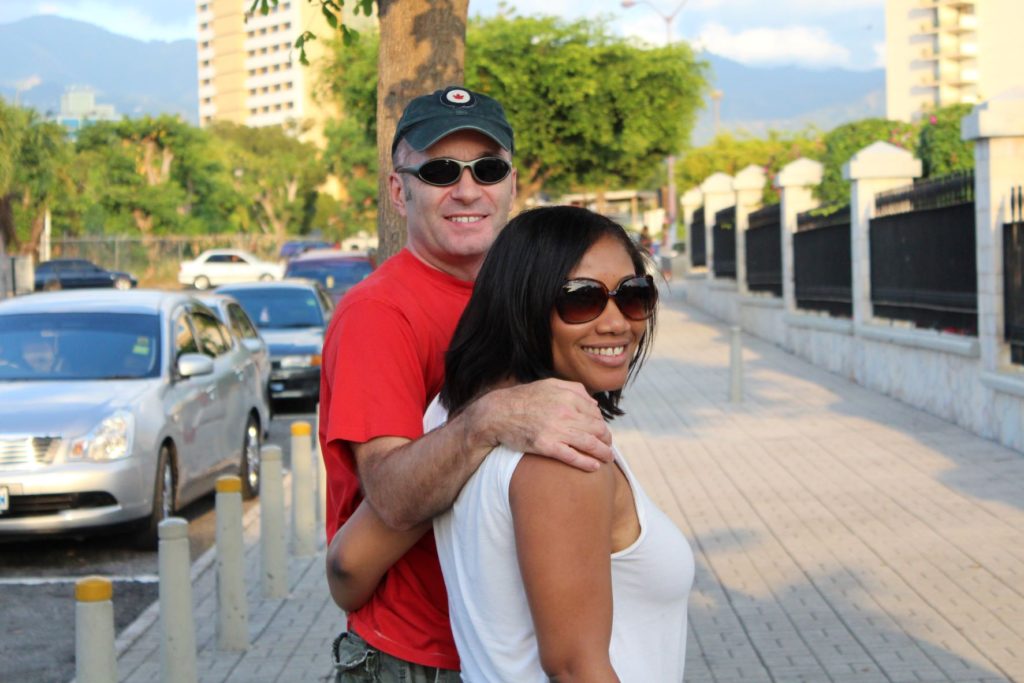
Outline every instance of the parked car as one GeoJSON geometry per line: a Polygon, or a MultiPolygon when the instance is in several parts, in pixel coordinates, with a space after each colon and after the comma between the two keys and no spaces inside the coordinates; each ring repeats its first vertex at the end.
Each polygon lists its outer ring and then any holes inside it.
{"type": "Polygon", "coordinates": [[[324,240],[311,239],[287,240],[282,246],[279,254],[282,259],[291,259],[309,250],[325,248],[333,248],[337,246],[336,243],[324,240]]]}
{"type": "Polygon", "coordinates": [[[215,292],[205,292],[197,295],[198,299],[211,308],[240,342],[245,345],[252,354],[260,373],[261,386],[264,387],[269,405],[269,386],[271,371],[271,364],[269,348],[256,327],[239,302],[229,295],[215,292]]]}
{"type": "Polygon", "coordinates": [[[105,269],[85,259],[55,259],[43,262],[35,266],[34,283],[34,291],[46,291],[83,288],[112,288],[126,290],[137,286],[137,279],[130,273],[105,269]]]}
{"type": "Polygon", "coordinates": [[[282,278],[284,269],[282,264],[263,261],[252,254],[239,249],[213,249],[202,252],[195,260],[180,263],[178,280],[183,285],[192,286],[201,291],[222,284],[242,282],[278,280],[282,278]]]}
{"type": "Polygon", "coordinates": [[[314,280],[288,279],[279,282],[249,283],[222,286],[215,291],[234,297],[238,300],[256,325],[269,347],[271,360],[270,395],[272,399],[298,399],[314,405],[319,398],[321,357],[324,333],[333,310],[333,303],[324,289],[314,280]]]}
{"type": "Polygon", "coordinates": [[[285,277],[300,277],[316,280],[327,290],[336,305],[349,289],[370,274],[375,269],[375,261],[364,252],[343,251],[336,249],[319,249],[306,252],[298,256],[288,263],[285,272],[285,277]]]}
{"type": "Polygon", "coordinates": [[[155,548],[158,523],[183,506],[213,490],[218,475],[239,473],[247,498],[257,494],[262,431],[270,414],[252,353],[236,341],[208,307],[186,293],[143,290],[108,292],[96,291],[43,293],[0,302],[0,483],[0,537],[46,533],[81,534],[101,528],[132,526],[140,543],[155,548]]]}

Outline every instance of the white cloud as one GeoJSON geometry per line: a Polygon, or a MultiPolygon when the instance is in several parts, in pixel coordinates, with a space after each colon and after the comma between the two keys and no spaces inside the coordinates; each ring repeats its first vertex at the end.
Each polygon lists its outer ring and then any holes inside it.
{"type": "Polygon", "coordinates": [[[825,30],[819,27],[793,26],[782,28],[754,28],[734,32],[722,24],[711,22],[702,26],[696,42],[702,47],[713,53],[750,65],[766,65],[798,64],[803,66],[820,67],[849,66],[850,54],[848,49],[832,41],[825,30]]]}
{"type": "MultiPolygon", "coordinates": [[[[142,40],[172,40],[195,37],[196,29],[194,9],[184,9],[171,20],[163,20],[146,11],[147,7],[128,4],[121,0],[64,0],[57,2],[51,0],[22,4],[17,13],[6,7],[0,14],[0,21],[13,20],[35,15],[55,15],[94,24],[112,32],[133,37],[142,40]]],[[[185,4],[182,0],[166,0],[170,2],[185,4]]]]}
{"type": "Polygon", "coordinates": [[[874,62],[873,66],[877,68],[886,68],[886,44],[884,41],[875,43],[872,46],[874,58],[874,62]]]}

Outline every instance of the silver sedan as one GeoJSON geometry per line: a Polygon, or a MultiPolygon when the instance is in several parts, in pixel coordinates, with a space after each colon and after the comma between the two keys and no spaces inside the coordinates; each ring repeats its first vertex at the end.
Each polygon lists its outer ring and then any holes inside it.
{"type": "Polygon", "coordinates": [[[186,293],[147,291],[89,291],[28,295],[0,303],[0,536],[19,536],[37,533],[84,533],[100,527],[130,526],[142,546],[155,547],[158,522],[184,505],[210,492],[220,474],[239,473],[247,496],[257,494],[261,438],[270,416],[259,373],[250,351],[233,336],[210,309],[186,293]]]}

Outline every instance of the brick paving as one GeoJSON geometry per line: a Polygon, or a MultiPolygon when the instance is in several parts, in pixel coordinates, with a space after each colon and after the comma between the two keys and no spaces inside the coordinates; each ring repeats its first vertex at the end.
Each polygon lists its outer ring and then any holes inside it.
{"type": "MultiPolygon", "coordinates": [[[[694,548],[698,569],[691,599],[686,681],[690,683],[812,682],[861,683],[1024,683],[1024,456],[813,366],[768,343],[744,336],[745,398],[740,404],[728,402],[728,329],[720,322],[684,305],[678,286],[665,295],[655,352],[625,400],[626,415],[612,424],[619,445],[651,496],[679,524],[694,548]]],[[[217,651],[213,556],[205,557],[192,569],[200,681],[284,682],[330,680],[329,645],[345,619],[328,598],[322,555],[290,559],[290,595],[280,600],[262,599],[259,587],[258,518],[250,514],[246,525],[251,645],[244,653],[217,651]]],[[[159,627],[155,605],[118,638],[120,680],[133,683],[159,680],[159,627]]]]}

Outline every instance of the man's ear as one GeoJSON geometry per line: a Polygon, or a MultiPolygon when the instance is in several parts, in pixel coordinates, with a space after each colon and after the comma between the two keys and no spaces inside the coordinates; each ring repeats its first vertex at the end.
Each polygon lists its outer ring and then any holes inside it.
{"type": "Polygon", "coordinates": [[[399,174],[395,172],[391,172],[388,177],[388,182],[389,194],[391,202],[396,211],[403,217],[407,217],[407,210],[405,200],[405,189],[402,179],[399,174]]]}

